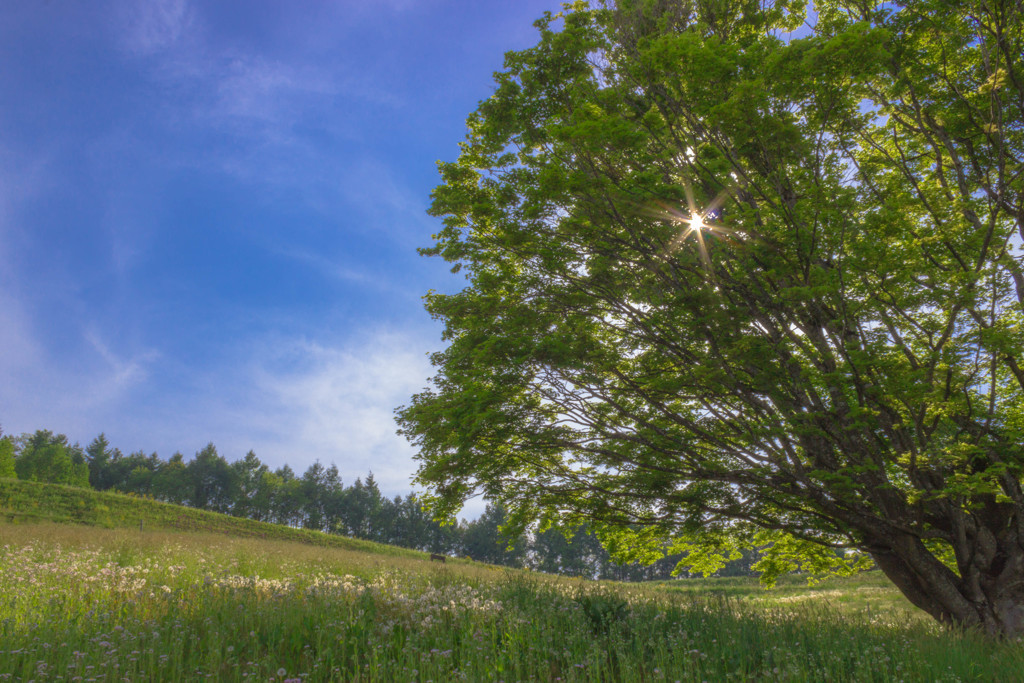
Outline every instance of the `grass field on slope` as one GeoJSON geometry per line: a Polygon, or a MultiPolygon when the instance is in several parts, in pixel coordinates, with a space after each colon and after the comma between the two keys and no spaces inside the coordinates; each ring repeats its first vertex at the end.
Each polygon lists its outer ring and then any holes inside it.
{"type": "Polygon", "coordinates": [[[643,586],[562,579],[469,564],[433,565],[422,559],[292,542],[192,532],[120,530],[52,524],[0,524],[0,679],[19,681],[413,681],[884,681],[1019,680],[1024,667],[1019,644],[994,644],[966,635],[945,634],[924,619],[911,617],[878,591],[865,593],[875,605],[871,613],[836,602],[834,594],[855,593],[865,585],[833,583],[827,598],[816,598],[804,587],[788,587],[773,598],[757,588],[727,596],[643,586]]]}
{"type": "Polygon", "coordinates": [[[768,592],[749,579],[686,580],[652,585],[600,583],[506,570],[466,561],[432,565],[422,553],[248,522],[129,498],[85,491],[81,496],[36,484],[36,516],[24,515],[26,487],[12,491],[0,481],[0,567],[0,681],[410,681],[782,681],[1021,681],[1024,662],[1020,643],[991,643],[972,635],[945,632],[913,608],[877,572],[809,587],[800,577],[787,577],[768,592]],[[51,515],[64,523],[31,521],[51,515]],[[147,514],[140,531],[136,515],[147,514]]]}
{"type": "Polygon", "coordinates": [[[36,522],[56,522],[108,528],[193,531],[228,534],[232,536],[276,540],[284,540],[322,546],[362,550],[395,556],[424,557],[420,552],[347,537],[240,518],[118,493],[98,491],[62,485],[7,479],[0,479],[0,520],[12,524],[26,524],[36,522]]]}

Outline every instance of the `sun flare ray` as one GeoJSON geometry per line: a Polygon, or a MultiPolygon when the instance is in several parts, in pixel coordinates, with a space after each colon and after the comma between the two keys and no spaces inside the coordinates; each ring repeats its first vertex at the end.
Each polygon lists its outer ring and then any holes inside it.
{"type": "Polygon", "coordinates": [[[662,202],[658,202],[659,210],[649,211],[655,217],[684,226],[669,242],[659,255],[659,260],[667,260],[672,254],[680,249],[691,235],[695,235],[695,239],[702,262],[706,270],[711,273],[711,262],[704,235],[705,232],[721,233],[723,237],[731,237],[738,232],[716,222],[720,209],[729,195],[728,189],[724,189],[717,195],[702,209],[698,208],[692,187],[689,183],[684,183],[687,207],[686,212],[662,202]]]}

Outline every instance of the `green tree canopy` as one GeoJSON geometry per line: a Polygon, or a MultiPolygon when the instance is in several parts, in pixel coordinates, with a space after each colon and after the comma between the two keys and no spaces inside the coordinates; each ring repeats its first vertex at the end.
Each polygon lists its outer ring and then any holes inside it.
{"type": "Polygon", "coordinates": [[[15,461],[15,446],[14,442],[10,437],[4,436],[0,432],[0,478],[16,478],[15,461]]]}
{"type": "Polygon", "coordinates": [[[232,514],[236,516],[249,517],[259,519],[266,514],[266,496],[260,496],[264,475],[269,472],[269,468],[259,460],[254,451],[249,450],[244,458],[231,464],[237,482],[236,499],[232,507],[232,514]]]}
{"type": "Polygon", "coordinates": [[[464,533],[463,545],[465,553],[476,560],[497,565],[520,566],[526,552],[526,538],[521,534],[515,534],[511,538],[500,531],[506,518],[506,513],[500,505],[488,504],[479,518],[467,524],[464,533]]]}
{"type": "Polygon", "coordinates": [[[213,444],[209,443],[205,448],[198,452],[192,460],[188,462],[183,471],[187,492],[186,501],[192,506],[229,514],[237,496],[239,487],[238,474],[217,451],[213,444]]]}
{"type": "Polygon", "coordinates": [[[713,570],[746,545],[769,546],[758,566],[770,575],[793,568],[853,571],[869,556],[915,604],[943,622],[978,626],[993,634],[1024,634],[1024,335],[1022,331],[1024,207],[1024,18],[1020,4],[995,0],[912,0],[896,3],[818,1],[810,18],[803,2],[620,0],[614,6],[576,4],[559,17],[545,16],[535,48],[508,54],[495,91],[470,117],[458,161],[442,164],[431,212],[445,221],[427,255],[439,255],[467,275],[465,290],[426,296],[427,310],[445,324],[446,349],[434,355],[434,384],[397,412],[401,431],[420,447],[418,481],[434,490],[434,509],[448,516],[479,490],[503,505],[516,523],[590,522],[617,556],[652,560],[666,552],[684,552],[684,567],[713,570]]]}
{"type": "Polygon", "coordinates": [[[91,486],[99,490],[104,490],[113,486],[111,461],[120,459],[121,455],[116,449],[112,450],[104,432],[100,433],[86,448],[86,455],[89,465],[90,474],[89,478],[91,486]]]}
{"type": "Polygon", "coordinates": [[[15,461],[15,469],[18,479],[63,484],[89,488],[89,470],[84,453],[78,445],[69,445],[67,438],[64,434],[54,434],[48,430],[37,430],[33,435],[23,437],[23,442],[15,461]]]}

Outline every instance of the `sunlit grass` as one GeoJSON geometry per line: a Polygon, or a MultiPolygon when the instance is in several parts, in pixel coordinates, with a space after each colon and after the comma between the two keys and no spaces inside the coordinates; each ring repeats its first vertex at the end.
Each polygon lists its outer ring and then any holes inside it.
{"type": "Polygon", "coordinates": [[[934,621],[926,614],[912,605],[880,571],[868,571],[853,577],[827,579],[811,585],[803,575],[785,575],[780,577],[775,587],[769,590],[764,589],[755,577],[718,578],[658,583],[659,590],[707,597],[718,596],[729,598],[758,609],[784,608],[788,606],[809,605],[830,610],[847,617],[865,618],[869,621],[884,621],[898,625],[913,625],[935,629],[934,621]]]}
{"type": "Polygon", "coordinates": [[[952,635],[909,613],[880,578],[872,575],[815,589],[790,581],[768,592],[745,580],[690,581],[659,585],[596,583],[503,570],[465,561],[442,566],[423,560],[352,550],[206,534],[94,529],[47,524],[0,527],[0,678],[8,680],[447,681],[755,681],[1017,680],[1024,665],[1018,644],[993,644],[968,635],[952,635]]]}
{"type": "Polygon", "coordinates": [[[101,491],[56,484],[0,478],[0,520],[12,523],[56,522],[99,527],[110,529],[118,528],[175,531],[210,532],[248,538],[294,541],[319,546],[360,550],[380,554],[409,557],[423,557],[423,553],[416,551],[333,534],[246,519],[109,491],[101,491]]]}

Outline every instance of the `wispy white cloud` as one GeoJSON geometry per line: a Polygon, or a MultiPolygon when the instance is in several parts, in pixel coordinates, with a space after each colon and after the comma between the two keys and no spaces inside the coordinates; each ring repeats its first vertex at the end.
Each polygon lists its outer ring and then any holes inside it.
{"type": "Polygon", "coordinates": [[[274,251],[305,266],[327,280],[334,281],[358,288],[359,292],[391,295],[392,301],[417,302],[417,307],[424,293],[422,287],[405,283],[394,273],[382,269],[372,270],[365,266],[354,266],[344,257],[335,257],[291,245],[274,251]]]}
{"type": "Polygon", "coordinates": [[[342,91],[343,87],[336,75],[313,65],[292,65],[255,55],[220,55],[209,64],[203,73],[195,74],[196,84],[202,91],[193,111],[197,122],[217,127],[239,135],[257,136],[260,144],[293,144],[298,141],[292,129],[303,118],[319,110],[325,110],[342,91]]]}
{"type": "MultiPolygon", "coordinates": [[[[377,112],[395,112],[408,104],[388,75],[363,53],[346,46],[360,30],[376,29],[395,15],[424,9],[421,3],[398,0],[382,3],[343,3],[313,7],[308,12],[282,13],[289,33],[302,32],[302,45],[291,45],[289,49],[263,50],[235,41],[221,41],[202,5],[173,0],[126,4],[119,8],[114,25],[131,67],[153,83],[155,95],[146,104],[153,119],[182,145],[164,145],[147,157],[147,163],[218,173],[316,211],[319,215],[344,221],[343,229],[372,231],[404,244],[420,245],[431,230],[424,214],[425,192],[409,190],[386,164],[364,153],[366,120],[377,112]],[[330,27],[330,39],[307,41],[307,30],[316,35],[330,27]],[[197,139],[210,142],[195,146],[197,139]]],[[[125,147],[136,144],[130,130],[120,134],[129,139],[125,147]]],[[[135,256],[130,249],[119,255],[131,260],[135,256]]]]}
{"type": "Polygon", "coordinates": [[[149,376],[149,368],[161,355],[155,350],[146,350],[126,356],[114,352],[110,347],[109,343],[94,326],[83,331],[85,340],[101,361],[94,370],[100,380],[93,384],[84,403],[97,403],[122,397],[133,388],[145,382],[149,376]]]}
{"type": "Polygon", "coordinates": [[[151,0],[141,3],[131,2],[121,6],[117,24],[121,41],[133,56],[148,58],[141,64],[157,84],[176,97],[164,103],[165,113],[172,120],[216,127],[226,132],[265,138],[263,142],[295,142],[288,131],[301,117],[322,113],[337,117],[335,98],[394,106],[402,101],[363,69],[353,70],[336,54],[312,56],[299,51],[273,57],[266,53],[214,42],[205,32],[199,11],[185,0],[151,0]]]}
{"type": "Polygon", "coordinates": [[[363,287],[370,287],[376,289],[390,289],[388,282],[364,269],[350,266],[340,262],[323,254],[289,245],[277,251],[283,255],[295,260],[311,268],[327,278],[350,283],[363,287]]]}
{"type": "Polygon", "coordinates": [[[336,185],[331,181],[343,173],[347,160],[339,156],[339,146],[363,144],[355,117],[368,108],[394,109],[403,106],[403,100],[363,69],[354,69],[334,54],[317,60],[301,54],[277,56],[204,42],[198,30],[139,63],[165,97],[153,102],[153,113],[172,135],[179,136],[187,143],[181,147],[156,150],[169,165],[198,168],[295,196],[297,200],[315,208],[331,207],[336,185]],[[200,138],[214,143],[197,150],[187,142],[200,138]]]}
{"type": "Polygon", "coordinates": [[[349,344],[333,346],[306,340],[294,340],[275,345],[253,360],[256,394],[265,398],[265,404],[253,407],[262,420],[271,420],[278,425],[275,441],[266,456],[304,467],[317,460],[336,463],[343,473],[359,476],[373,470],[382,488],[398,493],[409,490],[414,467],[412,447],[396,434],[393,411],[423,387],[430,372],[429,362],[422,350],[425,341],[421,336],[392,330],[385,330],[365,335],[349,344]]]}
{"type": "Polygon", "coordinates": [[[126,47],[135,54],[149,56],[165,51],[181,43],[188,33],[195,25],[195,14],[187,0],[147,0],[143,2],[132,1],[123,3],[119,8],[120,24],[123,29],[123,39],[126,47]]]}
{"type": "MultiPolygon", "coordinates": [[[[147,401],[122,404],[116,417],[108,410],[109,422],[118,424],[116,431],[105,427],[104,416],[94,412],[87,433],[73,437],[87,440],[104,427],[111,443],[127,451],[156,451],[165,458],[179,450],[189,457],[211,441],[228,460],[236,460],[251,449],[273,469],[287,464],[300,475],[315,462],[337,465],[347,485],[372,471],[383,492],[388,496],[408,494],[416,467],[413,447],[395,432],[394,410],[427,384],[431,364],[421,349],[437,336],[425,330],[381,329],[331,343],[300,337],[269,337],[238,351],[236,360],[216,368],[177,367],[181,386],[166,390],[147,401]]],[[[122,376],[149,377],[145,359],[138,359],[143,367],[138,372],[127,362],[114,359],[110,363],[122,369],[122,376]]],[[[58,425],[51,428],[67,430],[75,427],[58,425]]]]}
{"type": "MultiPolygon", "coordinates": [[[[141,382],[132,395],[145,396],[145,400],[110,400],[90,411],[84,433],[74,432],[75,439],[88,440],[104,428],[112,444],[126,451],[156,451],[165,458],[179,450],[189,457],[211,441],[228,460],[238,459],[251,449],[273,469],[287,464],[300,474],[316,461],[335,464],[348,484],[372,471],[386,495],[406,494],[412,489],[411,478],[416,469],[413,447],[395,432],[394,411],[427,384],[431,366],[423,351],[437,336],[430,330],[380,329],[330,343],[305,337],[269,336],[236,351],[235,358],[215,367],[192,367],[161,356],[126,357],[110,354],[106,361],[108,384],[141,382]],[[169,372],[179,375],[173,387],[156,375],[169,372]]],[[[82,424],[78,420],[68,420],[66,405],[59,411],[65,421],[58,425],[18,426],[22,429],[43,427],[72,432],[82,424]]],[[[56,391],[48,385],[40,399],[54,399],[56,391]]],[[[0,422],[8,423],[0,397],[0,422]]],[[[104,341],[96,339],[97,349],[104,349],[104,341]]]]}
{"type": "MultiPolygon", "coordinates": [[[[85,343],[85,351],[62,350],[62,357],[55,357],[42,341],[42,333],[29,314],[30,308],[21,301],[16,292],[0,287],[0,375],[0,422],[6,431],[32,431],[43,428],[84,436],[120,413],[130,411],[134,394],[147,380],[150,367],[160,356],[152,350],[126,354],[113,350],[110,342],[96,329],[80,330],[80,337],[85,343]]],[[[69,345],[76,346],[76,334],[70,333],[69,345]]]]}

